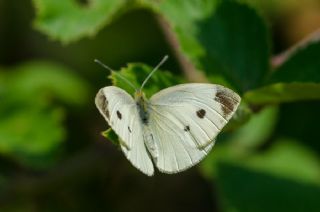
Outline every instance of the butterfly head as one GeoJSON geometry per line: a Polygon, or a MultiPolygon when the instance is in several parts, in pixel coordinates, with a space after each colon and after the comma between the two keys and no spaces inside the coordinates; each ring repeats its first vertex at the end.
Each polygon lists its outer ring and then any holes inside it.
{"type": "Polygon", "coordinates": [[[139,110],[140,115],[143,119],[147,120],[148,106],[148,101],[144,93],[140,90],[139,90],[135,92],[135,100],[139,110]]]}
{"type": "Polygon", "coordinates": [[[165,55],[163,59],[160,62],[149,74],[146,78],[141,85],[142,86],[138,89],[127,79],[119,73],[114,71],[106,65],[96,59],[94,61],[100,65],[116,75],[124,81],[135,90],[135,98],[136,102],[142,105],[146,102],[146,98],[144,93],[142,91],[143,88],[152,75],[156,72],[161,65],[168,59],[168,55],[165,55]]]}
{"type": "Polygon", "coordinates": [[[134,95],[134,97],[137,103],[138,101],[138,103],[141,102],[145,102],[146,101],[146,97],[144,93],[140,90],[137,90],[134,95]]]}

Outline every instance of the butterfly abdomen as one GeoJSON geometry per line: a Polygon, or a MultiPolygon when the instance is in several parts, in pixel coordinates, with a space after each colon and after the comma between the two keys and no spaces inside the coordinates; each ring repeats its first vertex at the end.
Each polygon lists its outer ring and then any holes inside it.
{"type": "Polygon", "coordinates": [[[145,126],[144,129],[144,142],[148,150],[153,158],[154,159],[156,159],[158,156],[159,155],[158,148],[157,144],[156,144],[154,136],[153,137],[152,131],[147,127],[149,126],[145,126]]]}

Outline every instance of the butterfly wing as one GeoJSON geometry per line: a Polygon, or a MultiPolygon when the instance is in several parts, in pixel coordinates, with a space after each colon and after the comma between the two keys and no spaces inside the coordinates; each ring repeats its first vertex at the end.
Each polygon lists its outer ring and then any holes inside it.
{"type": "Polygon", "coordinates": [[[136,104],[134,100],[128,93],[121,89],[117,87],[113,86],[108,86],[100,89],[96,96],[95,101],[97,107],[100,112],[107,122],[120,138],[120,145],[122,150],[128,159],[133,165],[144,173],[150,176],[153,175],[154,170],[153,166],[152,161],[148,153],[144,144],[142,125],[141,120],[139,116],[136,104]]]}
{"type": "Polygon", "coordinates": [[[186,169],[198,163],[202,158],[206,156],[214,144],[215,138],[220,131],[225,126],[236,110],[240,102],[240,98],[236,93],[229,89],[219,85],[195,83],[174,86],[163,90],[152,96],[150,100],[149,131],[152,135],[152,145],[145,143],[149,150],[153,145],[153,157],[156,165],[160,171],[167,173],[175,173],[186,169]]]}

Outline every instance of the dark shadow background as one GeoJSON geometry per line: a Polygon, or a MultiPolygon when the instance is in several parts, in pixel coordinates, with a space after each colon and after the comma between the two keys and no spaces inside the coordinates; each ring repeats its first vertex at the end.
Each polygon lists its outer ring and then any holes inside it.
{"type": "MultiPolygon", "coordinates": [[[[168,175],[157,173],[152,178],[144,176],[127,161],[121,152],[113,145],[105,140],[100,134],[107,126],[95,107],[93,100],[97,90],[110,83],[106,77],[108,73],[92,61],[97,58],[116,70],[130,62],[140,61],[154,67],[165,54],[172,55],[172,50],[166,42],[153,14],[145,10],[137,10],[129,12],[115,21],[92,38],[84,38],[77,42],[67,45],[63,45],[34,30],[32,26],[34,15],[34,9],[30,1],[20,0],[11,1],[0,0],[0,65],[6,72],[18,65],[31,60],[47,60],[67,66],[90,85],[90,104],[78,109],[66,106],[67,114],[65,124],[67,131],[67,140],[61,148],[62,153],[56,165],[45,170],[34,170],[24,166],[7,156],[0,156],[0,172],[7,179],[1,189],[0,204],[0,211],[22,211],[15,208],[19,204],[24,211],[184,211],[221,211],[221,205],[215,182],[207,180],[199,171],[197,167],[175,175],[168,175]]],[[[273,53],[277,54],[288,48],[309,33],[320,26],[320,13],[312,13],[309,4],[299,6],[300,11],[288,8],[279,11],[273,8],[262,8],[261,13],[266,17],[273,34],[273,53]]],[[[320,153],[319,134],[319,102],[305,102],[293,104],[285,104],[281,106],[276,135],[284,135],[304,140],[311,147],[320,153]],[[295,114],[298,110],[304,112],[300,114],[302,122],[315,122],[313,130],[293,125],[291,114],[295,114]],[[309,111],[317,111],[316,115],[309,111]]],[[[174,56],[162,68],[170,70],[175,74],[182,75],[174,56]]],[[[264,184],[266,177],[258,173],[257,177],[262,181],[258,185],[264,184]]],[[[247,175],[246,171],[239,171],[238,175],[247,175]]],[[[234,176],[227,175],[224,177],[236,177],[237,172],[234,176]]],[[[241,196],[241,192],[234,194],[241,196]]]]}

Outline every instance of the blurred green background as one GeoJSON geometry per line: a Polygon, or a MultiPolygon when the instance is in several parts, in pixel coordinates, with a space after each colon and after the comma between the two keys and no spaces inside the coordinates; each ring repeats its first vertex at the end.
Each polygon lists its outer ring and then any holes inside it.
{"type": "Polygon", "coordinates": [[[320,30],[320,0],[287,0],[279,1],[241,0],[67,0],[63,1],[47,0],[0,0],[0,211],[179,211],[320,211],[320,30]],[[242,97],[242,103],[233,119],[218,137],[216,145],[208,156],[198,165],[180,174],[168,175],[157,172],[154,177],[147,177],[133,167],[116,145],[101,135],[108,127],[94,104],[95,93],[102,87],[113,84],[126,88],[120,83],[108,78],[109,73],[93,62],[96,57],[138,84],[144,77],[167,53],[170,57],[145,88],[147,94],[180,82],[207,82],[223,84],[237,91],[242,97]]]}

